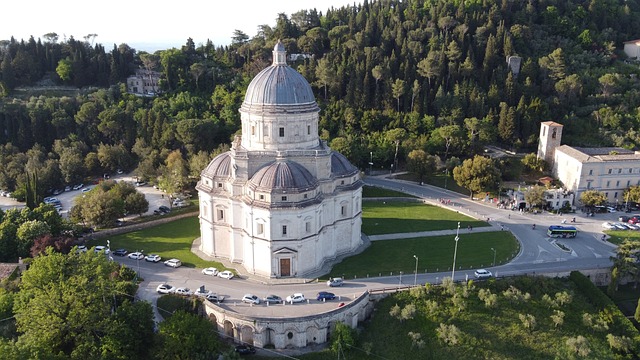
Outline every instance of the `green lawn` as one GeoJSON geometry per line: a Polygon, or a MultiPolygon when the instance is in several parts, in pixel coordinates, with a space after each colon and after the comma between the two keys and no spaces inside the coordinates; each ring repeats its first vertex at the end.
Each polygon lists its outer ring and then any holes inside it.
{"type": "Polygon", "coordinates": [[[389,197],[406,197],[415,198],[415,196],[411,195],[401,192],[382,188],[369,186],[364,186],[362,194],[363,198],[389,197]]]}
{"type": "Polygon", "coordinates": [[[466,229],[468,225],[475,227],[489,226],[486,222],[477,220],[457,212],[430,205],[420,203],[388,201],[363,201],[363,217],[362,232],[368,235],[415,232],[454,229],[457,227],[457,223],[461,221],[461,228],[466,229]]]}
{"type": "MultiPolygon", "coordinates": [[[[453,235],[442,236],[380,241],[376,241],[361,254],[346,259],[334,267],[330,274],[332,276],[344,276],[348,279],[383,275],[397,274],[401,271],[406,274],[413,274],[415,267],[415,254],[418,258],[418,273],[430,272],[451,271],[455,243],[453,235]]],[[[494,253],[490,248],[496,249],[496,264],[505,263],[514,257],[519,251],[519,244],[510,232],[505,231],[476,233],[470,233],[465,229],[459,236],[456,267],[464,269],[483,267],[488,267],[492,265],[494,253]]]]}
{"type": "MultiPolygon", "coordinates": [[[[200,236],[200,231],[198,223],[198,218],[194,216],[166,223],[161,225],[110,237],[110,246],[112,250],[120,248],[124,248],[131,252],[140,250],[144,250],[145,254],[153,253],[158,254],[164,259],[177,258],[181,260],[184,266],[191,267],[207,267],[211,266],[221,269],[226,269],[221,263],[208,261],[201,259],[190,251],[194,239],[200,236]]],[[[89,241],[88,246],[102,245],[106,245],[106,239],[89,241]]]]}
{"type": "Polygon", "coordinates": [[[629,239],[640,240],[640,231],[624,230],[609,230],[604,232],[611,237],[608,240],[608,241],[617,245],[621,244],[625,239],[629,239]]]}

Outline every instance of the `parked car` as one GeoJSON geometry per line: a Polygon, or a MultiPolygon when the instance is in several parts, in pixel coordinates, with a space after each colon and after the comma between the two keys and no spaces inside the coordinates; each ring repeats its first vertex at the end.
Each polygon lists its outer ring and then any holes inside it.
{"type": "Polygon", "coordinates": [[[182,264],[180,260],[178,259],[173,258],[173,259],[166,260],[164,263],[165,266],[176,268],[180,267],[182,264]]]}
{"type": "Polygon", "coordinates": [[[611,206],[607,206],[607,212],[611,213],[615,213],[617,211],[615,207],[611,206]]]}
{"type": "Polygon", "coordinates": [[[84,184],[82,183],[78,184],[77,184],[72,187],[73,190],[81,190],[79,189],[83,188],[84,184]]]}
{"type": "Polygon", "coordinates": [[[72,187],[70,186],[65,186],[64,191],[67,192],[72,190],[72,187]]]}
{"type": "Polygon", "coordinates": [[[64,192],[64,190],[60,189],[56,189],[53,191],[53,195],[58,195],[64,192]]]}
{"type": "Polygon", "coordinates": [[[189,203],[185,201],[174,201],[173,203],[173,207],[185,207],[189,205],[189,203]]]}
{"type": "Polygon", "coordinates": [[[135,186],[139,187],[142,186],[146,185],[146,182],[142,181],[137,181],[135,184],[135,186]]]}
{"type": "Polygon", "coordinates": [[[474,272],[474,275],[476,279],[487,279],[492,277],[492,273],[489,271],[485,269],[479,269],[474,272]]]}
{"type": "Polygon", "coordinates": [[[268,304],[270,303],[274,303],[278,304],[282,303],[282,298],[276,295],[270,294],[272,295],[267,295],[267,296],[263,298],[264,302],[268,304]]]}
{"type": "Polygon", "coordinates": [[[635,215],[629,219],[627,223],[636,224],[640,223],[640,216],[635,216],[635,215]]]}
{"type": "Polygon", "coordinates": [[[132,252],[134,253],[130,253],[128,256],[130,259],[139,260],[143,259],[144,257],[143,253],[139,252],[132,252]]]}
{"type": "Polygon", "coordinates": [[[105,254],[109,254],[110,252],[110,250],[105,246],[95,246],[94,251],[95,253],[104,252],[105,254]]]}
{"type": "Polygon", "coordinates": [[[155,254],[151,254],[146,256],[145,257],[145,261],[157,263],[158,262],[162,259],[161,258],[159,255],[155,254]]]}
{"type": "Polygon", "coordinates": [[[256,304],[260,304],[260,300],[256,295],[250,294],[245,294],[242,298],[242,300],[241,301],[245,303],[256,304]]]}
{"type": "Polygon", "coordinates": [[[86,252],[87,251],[87,247],[84,245],[78,245],[76,248],[76,253],[86,252]]]}
{"type": "Polygon", "coordinates": [[[634,224],[626,223],[625,226],[627,226],[629,229],[634,230],[640,230],[640,226],[634,224]]]}
{"type": "Polygon", "coordinates": [[[231,280],[234,276],[233,272],[232,272],[228,270],[224,270],[226,271],[219,272],[217,275],[217,276],[223,278],[231,280]]]}
{"type": "Polygon", "coordinates": [[[301,293],[295,293],[291,295],[286,297],[286,301],[290,303],[300,303],[305,301],[306,300],[303,294],[301,293]]]}
{"type": "Polygon", "coordinates": [[[625,215],[621,215],[620,217],[619,215],[618,221],[623,222],[628,222],[630,218],[630,217],[625,215]]]}
{"type": "Polygon", "coordinates": [[[241,355],[245,355],[254,354],[256,353],[256,351],[254,347],[250,345],[239,345],[235,347],[235,352],[241,355]]]}
{"type": "Polygon", "coordinates": [[[186,296],[192,295],[191,289],[187,288],[180,287],[175,290],[175,294],[186,296]]]}
{"type": "Polygon", "coordinates": [[[337,296],[333,293],[324,291],[322,291],[318,293],[316,299],[319,301],[330,300],[334,300],[336,297],[337,296]]]}
{"type": "Polygon", "coordinates": [[[338,287],[343,285],[344,284],[344,280],[342,278],[338,277],[336,278],[329,278],[328,282],[327,280],[327,285],[331,287],[338,287]]]}
{"type": "Polygon", "coordinates": [[[125,172],[121,169],[117,169],[116,172],[119,176],[120,175],[124,173],[125,172]]]}
{"type": "Polygon", "coordinates": [[[160,284],[157,288],[157,292],[163,294],[167,294],[174,293],[176,289],[172,286],[168,284],[160,284]]]}
{"type": "Polygon", "coordinates": [[[127,254],[127,250],[122,248],[121,248],[114,251],[113,254],[117,256],[125,256],[127,254]]]}
{"type": "Polygon", "coordinates": [[[83,188],[81,191],[82,193],[86,193],[92,190],[91,189],[90,187],[85,187],[87,188],[83,188]]]}
{"type": "Polygon", "coordinates": [[[606,222],[602,223],[602,228],[603,228],[607,230],[615,230],[616,228],[617,227],[613,224],[609,222],[606,222]]]}
{"type": "Polygon", "coordinates": [[[215,276],[219,273],[218,272],[217,268],[213,267],[207,267],[209,268],[205,268],[202,270],[202,274],[208,275],[215,276]]]}
{"type": "Polygon", "coordinates": [[[218,303],[223,302],[224,298],[226,298],[222,295],[214,294],[210,294],[205,296],[206,299],[212,302],[214,302],[218,303]]]}
{"type": "Polygon", "coordinates": [[[52,204],[60,201],[57,198],[53,197],[45,197],[43,200],[44,203],[47,204],[52,204]]]}
{"type": "Polygon", "coordinates": [[[168,207],[163,205],[158,208],[159,210],[165,213],[167,213],[171,212],[171,209],[168,207]]]}

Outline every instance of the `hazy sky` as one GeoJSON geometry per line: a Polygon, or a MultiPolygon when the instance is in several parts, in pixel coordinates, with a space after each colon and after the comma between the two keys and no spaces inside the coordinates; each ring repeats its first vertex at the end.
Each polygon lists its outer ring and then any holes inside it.
{"type": "Polygon", "coordinates": [[[216,45],[229,45],[234,29],[240,29],[251,37],[256,34],[258,25],[266,24],[270,26],[275,26],[277,14],[283,12],[289,15],[303,9],[316,9],[324,14],[332,6],[336,8],[361,2],[361,0],[186,0],[179,1],[117,0],[106,1],[54,0],[10,0],[2,5],[3,14],[0,23],[0,40],[8,40],[12,36],[18,40],[28,40],[30,36],[44,40],[43,34],[54,32],[58,34],[60,40],[70,36],[82,41],[87,34],[97,34],[95,42],[103,43],[108,51],[115,44],[125,43],[138,50],[153,51],[170,47],[181,47],[190,36],[196,45],[205,43],[208,38],[216,45]]]}

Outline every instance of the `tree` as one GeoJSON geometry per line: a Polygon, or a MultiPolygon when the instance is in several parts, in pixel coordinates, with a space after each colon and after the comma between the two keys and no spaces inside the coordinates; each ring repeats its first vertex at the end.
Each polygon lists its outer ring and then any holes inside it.
{"type": "Polygon", "coordinates": [[[394,163],[394,167],[397,171],[398,165],[398,157],[399,147],[400,143],[406,139],[407,133],[405,129],[401,128],[395,128],[390,130],[385,134],[387,139],[395,143],[394,163]]]}
{"type": "Polygon", "coordinates": [[[158,332],[159,344],[155,352],[155,359],[162,359],[171,360],[208,359],[214,357],[220,347],[217,337],[217,333],[213,323],[200,316],[181,311],[177,311],[167,319],[160,323],[158,332]]]}
{"type": "Polygon", "coordinates": [[[334,330],[331,334],[331,350],[337,354],[341,354],[345,351],[349,350],[355,343],[354,330],[347,325],[341,322],[337,322],[334,330]]]}
{"type": "Polygon", "coordinates": [[[576,336],[578,337],[572,337],[567,339],[565,343],[570,356],[574,356],[585,357],[589,355],[591,351],[589,344],[586,338],[581,335],[576,336]]]}
{"type": "Polygon", "coordinates": [[[585,190],[580,196],[580,202],[586,207],[591,209],[596,206],[605,205],[607,198],[604,193],[596,190],[585,190]]]}
{"type": "Polygon", "coordinates": [[[469,190],[470,194],[470,198],[473,198],[473,194],[495,188],[498,183],[500,178],[498,170],[495,165],[493,160],[476,154],[473,159],[467,159],[462,164],[453,169],[454,180],[455,180],[457,184],[469,190]]]}
{"type": "Polygon", "coordinates": [[[73,74],[73,70],[71,61],[67,59],[61,59],[58,64],[56,71],[57,75],[64,81],[70,81],[72,78],[73,74]]]}
{"type": "Polygon", "coordinates": [[[635,312],[634,317],[635,321],[640,323],[640,297],[638,300],[638,303],[635,312]]]}
{"type": "Polygon", "coordinates": [[[408,154],[407,159],[407,166],[408,170],[418,175],[421,184],[425,175],[430,175],[434,173],[436,169],[436,157],[428,154],[422,150],[413,150],[408,154]]]}
{"type": "Polygon", "coordinates": [[[525,155],[521,161],[523,165],[531,171],[535,171],[540,172],[544,171],[544,170],[546,163],[543,159],[538,158],[536,154],[532,153],[530,153],[525,155]]]}
{"type": "Polygon", "coordinates": [[[110,261],[104,256],[90,252],[67,255],[56,253],[51,249],[43,256],[36,257],[28,269],[22,275],[22,280],[14,308],[17,328],[20,334],[18,342],[34,352],[45,350],[45,354],[60,354],[70,359],[97,359],[103,356],[111,338],[118,337],[128,344],[147,344],[131,352],[137,359],[148,358],[147,353],[153,327],[153,317],[150,306],[146,305],[148,311],[125,319],[116,319],[113,315],[124,301],[129,302],[135,292],[135,287],[130,286],[132,278],[121,277],[120,265],[110,261]],[[122,331],[122,328],[137,329],[127,333],[125,337],[113,331],[122,331]]]}
{"type": "Polygon", "coordinates": [[[393,97],[397,100],[397,110],[395,111],[400,111],[399,107],[400,105],[400,97],[402,97],[405,93],[406,89],[405,88],[405,81],[400,79],[396,79],[394,83],[392,85],[392,93],[393,97]]]}
{"type": "Polygon", "coordinates": [[[332,86],[337,80],[336,73],[327,57],[323,57],[323,58],[319,60],[317,64],[316,69],[317,84],[323,87],[324,91],[324,99],[327,100],[327,87],[332,86]]]}
{"type": "Polygon", "coordinates": [[[531,205],[529,206],[536,207],[543,207],[546,203],[545,190],[546,190],[543,186],[535,185],[526,190],[524,194],[525,201],[531,205]]]}
{"type": "Polygon", "coordinates": [[[124,202],[124,207],[126,212],[130,214],[137,214],[141,216],[149,210],[149,203],[144,194],[137,192],[131,193],[125,197],[124,202]]]}
{"type": "Polygon", "coordinates": [[[442,323],[441,322],[436,330],[438,338],[441,341],[445,344],[451,346],[457,345],[459,343],[461,335],[461,331],[453,324],[449,325],[442,323]]]}

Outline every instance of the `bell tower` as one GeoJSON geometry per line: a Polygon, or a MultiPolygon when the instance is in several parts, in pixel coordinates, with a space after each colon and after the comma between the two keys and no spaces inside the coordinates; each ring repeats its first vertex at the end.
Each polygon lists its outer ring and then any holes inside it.
{"type": "Polygon", "coordinates": [[[554,164],[554,159],[555,149],[561,145],[561,141],[563,125],[552,121],[549,121],[541,123],[537,157],[546,161],[550,168],[553,168],[554,164]]]}

